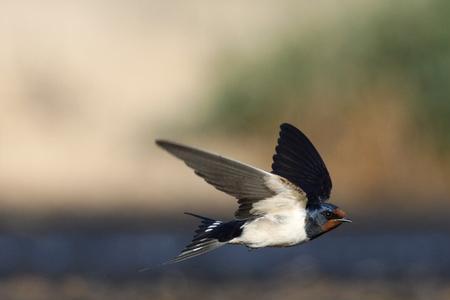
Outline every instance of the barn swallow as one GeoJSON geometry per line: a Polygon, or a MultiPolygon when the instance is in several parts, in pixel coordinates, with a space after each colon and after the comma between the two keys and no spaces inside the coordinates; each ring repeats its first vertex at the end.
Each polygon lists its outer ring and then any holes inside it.
{"type": "Polygon", "coordinates": [[[198,149],[162,140],[156,140],[156,144],[183,161],[199,176],[219,190],[237,198],[239,206],[235,214],[235,219],[227,222],[216,220],[190,213],[185,213],[201,220],[191,243],[177,256],[167,263],[176,263],[205,253],[227,244],[245,245],[250,248],[275,247],[285,247],[297,245],[314,239],[346,222],[351,222],[344,211],[332,204],[326,202],[330,196],[332,184],[328,171],[320,155],[308,138],[298,129],[292,125],[285,123],[280,126],[278,142],[273,158],[272,171],[268,172],[246,164],[198,149]]]}

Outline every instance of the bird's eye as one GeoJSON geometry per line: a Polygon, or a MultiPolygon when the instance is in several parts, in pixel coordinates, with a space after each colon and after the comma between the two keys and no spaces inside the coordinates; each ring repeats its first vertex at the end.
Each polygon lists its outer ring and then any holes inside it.
{"type": "Polygon", "coordinates": [[[331,218],[333,215],[330,211],[326,211],[325,213],[325,217],[327,218],[331,218]]]}

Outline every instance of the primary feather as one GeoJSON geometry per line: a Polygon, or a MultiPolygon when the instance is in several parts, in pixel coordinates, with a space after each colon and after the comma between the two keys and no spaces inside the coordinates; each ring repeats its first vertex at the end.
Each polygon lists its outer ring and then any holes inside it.
{"type": "Polygon", "coordinates": [[[283,209],[291,208],[298,205],[299,201],[306,205],[306,197],[302,190],[293,184],[277,175],[265,171],[231,159],[190,147],[174,143],[168,141],[158,140],[156,143],[170,153],[184,161],[188,166],[194,169],[195,173],[219,190],[224,192],[237,198],[240,205],[235,214],[236,218],[241,219],[246,219],[253,216],[259,216],[283,209]]]}
{"type": "Polygon", "coordinates": [[[272,172],[287,179],[301,188],[307,195],[309,204],[317,204],[328,199],[332,188],[332,183],[327,169],[320,155],[308,138],[298,129],[290,124],[285,123],[280,126],[280,131],[276,153],[273,157],[272,172]]]}

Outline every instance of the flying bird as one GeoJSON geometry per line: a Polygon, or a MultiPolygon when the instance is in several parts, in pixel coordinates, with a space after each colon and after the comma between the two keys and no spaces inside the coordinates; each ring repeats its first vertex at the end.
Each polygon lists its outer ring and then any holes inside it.
{"type": "Polygon", "coordinates": [[[239,206],[235,213],[235,219],[227,222],[213,219],[190,213],[185,213],[201,220],[191,243],[176,257],[167,263],[176,263],[210,251],[227,244],[245,245],[250,248],[275,247],[287,247],[297,245],[314,239],[346,222],[351,222],[344,211],[327,201],[330,196],[332,184],[328,171],[320,155],[308,138],[298,129],[292,125],[285,123],[280,126],[278,142],[273,158],[272,171],[268,172],[241,162],[190,147],[162,140],[156,140],[156,144],[183,161],[208,183],[217,189],[238,199],[239,206]]]}

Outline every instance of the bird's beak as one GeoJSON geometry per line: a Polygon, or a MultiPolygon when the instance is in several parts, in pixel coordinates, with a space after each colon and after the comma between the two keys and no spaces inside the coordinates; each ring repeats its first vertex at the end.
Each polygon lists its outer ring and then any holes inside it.
{"type": "Polygon", "coordinates": [[[342,222],[346,222],[351,223],[353,222],[349,219],[345,218],[341,218],[339,219],[335,219],[335,221],[342,222]]]}

